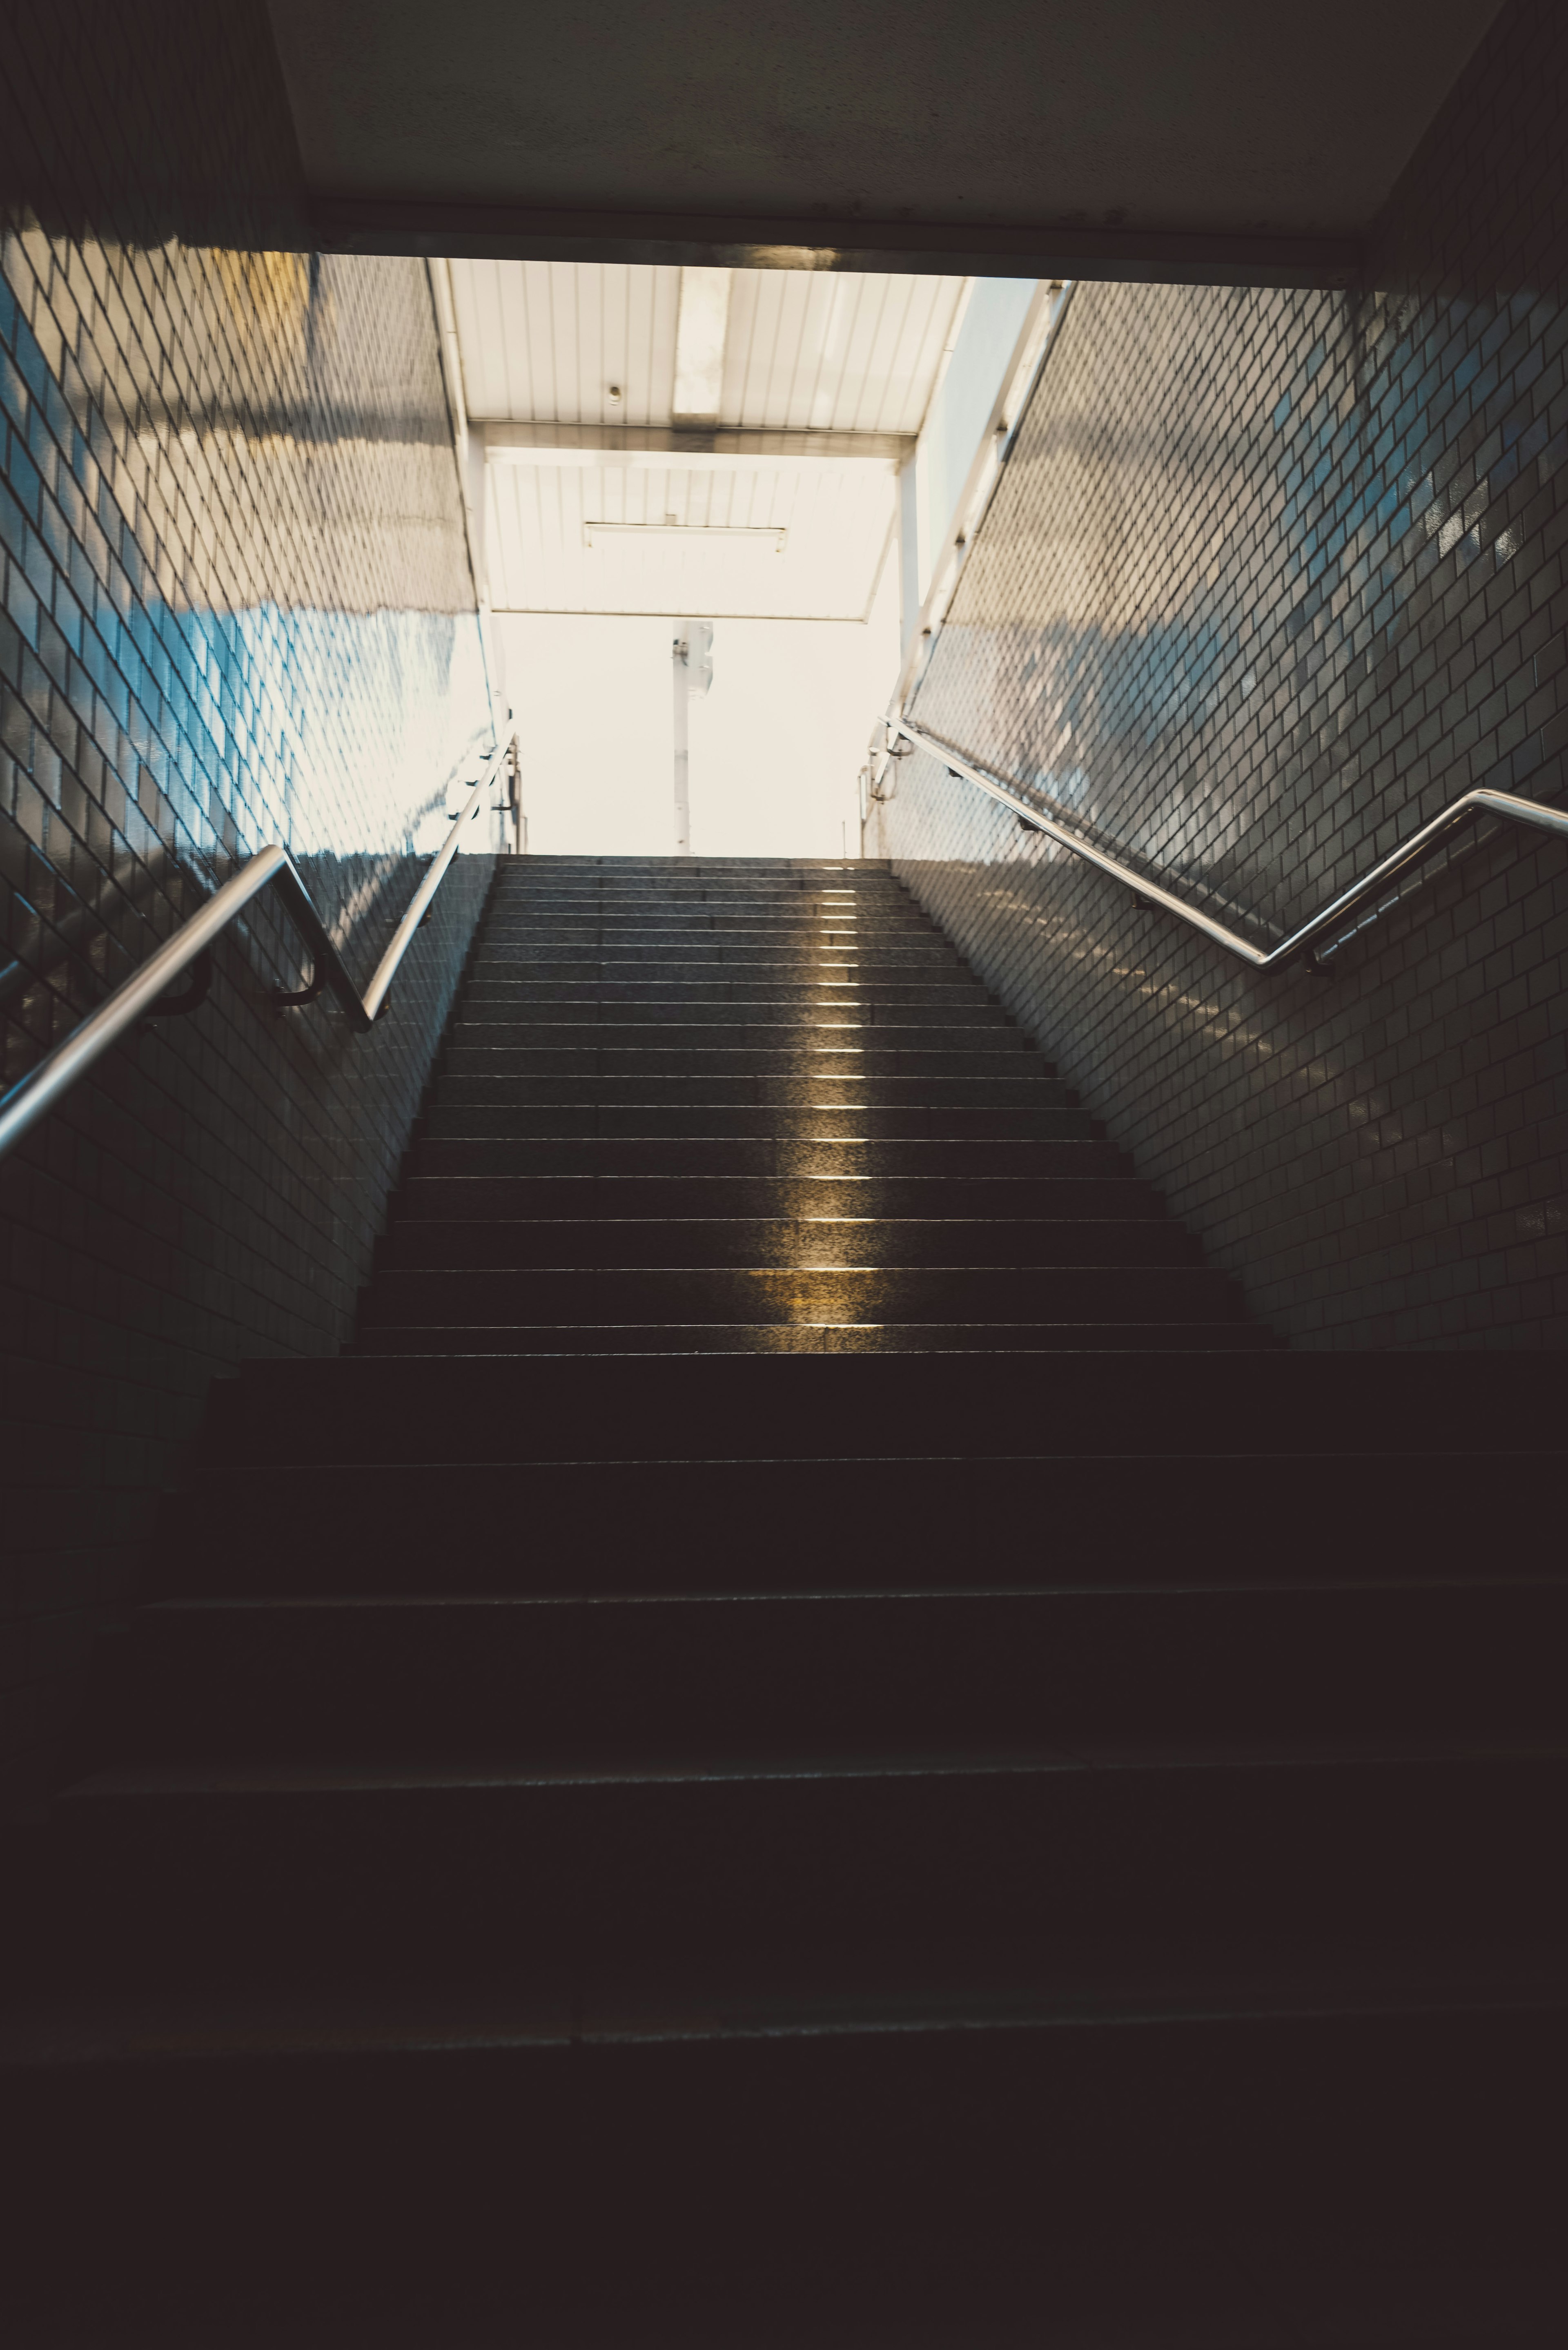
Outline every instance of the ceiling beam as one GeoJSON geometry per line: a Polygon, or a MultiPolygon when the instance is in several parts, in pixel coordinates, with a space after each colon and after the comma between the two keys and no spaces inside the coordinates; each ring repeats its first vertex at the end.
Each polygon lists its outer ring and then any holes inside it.
{"type": "Polygon", "coordinates": [[[1363,259],[1361,240],[1339,235],[1298,236],[1225,231],[1169,232],[1046,223],[1033,226],[597,211],[588,212],[409,200],[316,197],[311,205],[315,234],[325,251],[772,269],[1016,276],[1336,288],[1356,282],[1363,259]]]}
{"type": "Polygon", "coordinates": [[[915,454],[916,436],[895,433],[718,427],[676,427],[579,424],[547,422],[491,422],[470,429],[483,432],[486,458],[503,463],[577,464],[607,459],[653,460],[663,469],[672,463],[708,466],[717,458],[739,465],[862,461],[897,468],[915,454]]]}

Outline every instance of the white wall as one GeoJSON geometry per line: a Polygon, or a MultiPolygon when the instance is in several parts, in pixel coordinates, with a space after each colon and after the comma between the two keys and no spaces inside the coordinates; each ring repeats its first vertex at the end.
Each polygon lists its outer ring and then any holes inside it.
{"type": "MultiPolygon", "coordinates": [[[[869,733],[894,682],[898,662],[897,565],[890,556],[867,624],[726,620],[716,623],[712,691],[691,708],[691,791],[693,852],[698,855],[832,856],[858,853],[857,778],[869,733]]],[[[670,619],[513,615],[497,620],[508,698],[517,712],[530,852],[559,854],[673,854],[670,619]]]]}

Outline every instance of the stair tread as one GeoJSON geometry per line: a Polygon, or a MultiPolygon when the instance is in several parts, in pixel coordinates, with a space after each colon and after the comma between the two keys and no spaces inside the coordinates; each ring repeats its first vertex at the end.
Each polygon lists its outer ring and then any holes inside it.
{"type": "Polygon", "coordinates": [[[1240,1324],[1097,1325],[1091,1326],[838,1323],[500,1325],[477,1327],[378,1322],[361,1331],[354,1350],[367,1355],[418,1355],[436,1359],[467,1356],[565,1358],[584,1354],[639,1355],[664,1359],[691,1353],[748,1355],[759,1352],[915,1352],[969,1355],[1047,1353],[1092,1347],[1096,1351],[1144,1352],[1274,1351],[1278,1341],[1240,1324]]]}
{"type": "Polygon", "coordinates": [[[1139,1957],[1114,1949],[950,1951],[801,1952],[787,1974],[763,1966],[698,1969],[673,1981],[595,1968],[573,1984],[547,1966],[491,1982],[460,1978],[395,1991],[380,1988],[214,1991],[173,2001],[145,1993],[81,1992],[19,2002],[0,2023],[0,2068],[238,2054],[282,2054],[722,2037],[787,2032],[846,2033],[993,2030],[1208,2019],[1415,2013],[1452,2005],[1560,2008],[1568,2002],[1564,1951],[1367,1941],[1317,1949],[1179,1946],[1139,1957]]]}
{"type": "Polygon", "coordinates": [[[1452,1770],[1458,1766],[1568,1763],[1568,1731],[1559,1734],[1287,1739],[1075,1742],[1072,1747],[1037,1743],[998,1750],[954,1748],[818,1752],[810,1747],[761,1755],[734,1750],[672,1758],[665,1753],[588,1754],[555,1760],[403,1754],[379,1761],[302,1755],[174,1760],[109,1766],[78,1782],[61,1800],[64,1806],[167,1799],[533,1790],[588,1786],[678,1786],[759,1782],[938,1781],[1013,1777],[1200,1774],[1452,1770]]]}
{"type": "Polygon", "coordinates": [[[556,1202],[587,1201],[595,1211],[633,1212],[646,1201],[651,1208],[670,1198],[710,1215],[848,1217],[898,1213],[919,1218],[969,1210],[973,1221],[987,1205],[1052,1222],[1079,1202],[1117,1214],[1144,1211],[1158,1216],[1160,1203],[1152,1190],[1135,1177],[1108,1173],[1088,1178],[934,1174],[899,1179],[866,1174],[836,1175],[805,1170],[795,1177],[744,1177],[709,1172],[669,1177],[608,1172],[576,1179],[542,1174],[501,1178],[461,1174],[405,1176],[396,1199],[400,1212],[482,1214],[493,1201],[514,1216],[544,1212],[556,1202]]]}

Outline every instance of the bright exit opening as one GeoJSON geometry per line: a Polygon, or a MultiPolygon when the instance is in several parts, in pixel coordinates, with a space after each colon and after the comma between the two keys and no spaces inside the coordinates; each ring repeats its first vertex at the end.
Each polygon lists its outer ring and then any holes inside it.
{"type": "Polygon", "coordinates": [[[529,848],[535,853],[837,856],[859,851],[859,775],[874,724],[894,691],[1004,382],[1040,306],[1036,281],[460,260],[439,271],[452,388],[463,411],[470,536],[504,695],[519,717],[529,848]],[[694,623],[711,626],[711,690],[684,691],[680,646],[694,623]]]}

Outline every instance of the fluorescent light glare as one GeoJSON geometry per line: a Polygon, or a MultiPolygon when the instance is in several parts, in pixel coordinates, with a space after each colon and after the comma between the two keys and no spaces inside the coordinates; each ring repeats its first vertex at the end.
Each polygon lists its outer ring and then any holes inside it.
{"type": "Polygon", "coordinates": [[[719,412],[732,276],[729,268],[682,267],[677,335],[673,411],[676,418],[715,419],[719,412]]]}

